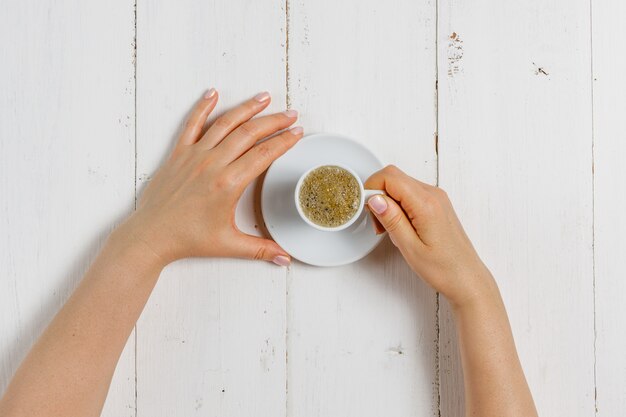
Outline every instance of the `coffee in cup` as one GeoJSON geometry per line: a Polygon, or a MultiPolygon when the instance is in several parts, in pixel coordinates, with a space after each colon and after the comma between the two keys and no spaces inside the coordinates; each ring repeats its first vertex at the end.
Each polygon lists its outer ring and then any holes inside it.
{"type": "Polygon", "coordinates": [[[348,167],[336,165],[323,165],[312,168],[303,174],[298,182],[295,192],[295,202],[300,216],[310,225],[318,229],[326,231],[336,231],[344,229],[352,224],[359,216],[364,208],[365,195],[385,194],[378,190],[364,190],[363,185],[357,174],[348,167]]]}

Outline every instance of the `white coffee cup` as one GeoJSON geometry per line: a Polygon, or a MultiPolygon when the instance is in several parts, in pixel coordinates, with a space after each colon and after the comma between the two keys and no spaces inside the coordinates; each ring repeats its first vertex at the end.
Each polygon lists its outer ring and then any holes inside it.
{"type": "Polygon", "coordinates": [[[297,183],[294,191],[295,205],[300,216],[307,224],[316,229],[324,231],[334,232],[344,230],[353,224],[360,216],[363,211],[366,201],[371,197],[375,195],[385,194],[385,192],[380,190],[366,190],[360,177],[349,167],[339,164],[322,164],[311,168],[302,174],[297,183]],[[315,223],[309,219],[303,211],[300,202],[300,191],[305,178],[313,171],[324,166],[329,166],[342,168],[352,175],[358,183],[360,191],[360,199],[358,208],[354,215],[346,222],[336,227],[326,227],[315,223]]]}

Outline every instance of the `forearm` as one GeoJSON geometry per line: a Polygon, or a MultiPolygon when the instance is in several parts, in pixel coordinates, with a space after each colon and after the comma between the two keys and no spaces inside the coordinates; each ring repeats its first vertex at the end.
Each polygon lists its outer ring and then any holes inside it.
{"type": "Polygon", "coordinates": [[[518,357],[506,311],[497,286],[490,274],[486,272],[485,281],[488,283],[480,295],[463,305],[453,307],[457,324],[463,369],[466,400],[466,415],[486,417],[528,417],[538,415],[518,357]]]}
{"type": "Polygon", "coordinates": [[[70,416],[98,416],[101,411],[115,367],[125,344],[160,274],[162,263],[146,246],[124,230],[119,230],[112,235],[72,296],[50,324],[19,368],[0,403],[0,415],[7,417],[27,416],[31,417],[57,415],[70,416]]]}
{"type": "Polygon", "coordinates": [[[252,119],[269,105],[271,98],[268,92],[262,92],[221,116],[215,124],[206,130],[207,119],[217,103],[218,93],[212,87],[197,103],[186,123],[172,154],[155,174],[143,192],[133,216],[113,234],[75,292],[33,348],[18,370],[0,403],[0,417],[99,416],[115,367],[125,343],[147,300],[164,265],[173,260],[191,257],[231,257],[267,260],[284,266],[291,258],[275,241],[243,234],[233,222],[238,201],[246,187],[304,135],[301,127],[285,130],[297,120],[297,112],[289,111],[252,119]]]}
{"type": "Polygon", "coordinates": [[[369,177],[365,188],[386,190],[387,195],[378,195],[368,199],[368,206],[414,271],[448,300],[453,308],[458,329],[466,395],[467,416],[493,417],[532,416],[537,415],[517,354],[506,312],[495,281],[480,259],[454,211],[448,195],[441,189],[411,178],[394,166],[389,166],[369,177]]]}

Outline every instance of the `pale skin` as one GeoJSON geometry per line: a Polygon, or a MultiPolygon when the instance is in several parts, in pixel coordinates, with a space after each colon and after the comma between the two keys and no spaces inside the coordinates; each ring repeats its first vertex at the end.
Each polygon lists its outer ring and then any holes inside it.
{"type": "Polygon", "coordinates": [[[374,196],[367,202],[370,210],[416,274],[448,299],[452,307],[458,330],[465,389],[466,416],[521,417],[537,416],[537,412],[518,357],[506,311],[495,280],[474,249],[459,220],[446,193],[441,189],[421,182],[410,177],[394,166],[389,166],[371,176],[364,186],[369,189],[381,189],[387,191],[387,196],[374,196]]]}
{"type": "MultiPolygon", "coordinates": [[[[0,415],[4,417],[99,416],[120,354],[164,267],[173,261],[188,257],[234,257],[269,261],[286,267],[292,259],[274,241],[246,235],[237,229],[234,219],[235,206],[246,186],[303,136],[302,128],[293,126],[298,113],[291,111],[253,118],[270,104],[269,93],[261,93],[220,117],[206,130],[204,124],[218,102],[218,93],[212,88],[199,100],[188,119],[171,156],[158,171],[142,195],[136,211],[113,232],[79,286],[36,343],[18,369],[0,402],[0,415]]],[[[453,308],[459,333],[466,399],[467,416],[537,416],[536,410],[518,358],[506,312],[495,281],[476,253],[456,216],[449,200],[443,191],[409,177],[397,168],[387,167],[367,179],[366,188],[386,190],[388,196],[374,196],[367,204],[379,223],[379,233],[385,229],[415,273],[448,299],[453,308]]]]}

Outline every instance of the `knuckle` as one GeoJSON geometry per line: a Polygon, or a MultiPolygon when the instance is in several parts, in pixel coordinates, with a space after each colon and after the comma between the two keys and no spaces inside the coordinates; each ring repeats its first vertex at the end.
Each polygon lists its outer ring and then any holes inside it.
{"type": "Polygon", "coordinates": [[[229,173],[222,173],[216,177],[215,182],[215,188],[222,191],[226,191],[231,190],[236,188],[238,183],[237,178],[233,175],[229,173]]]}
{"type": "Polygon", "coordinates": [[[385,166],[384,171],[385,171],[390,174],[399,174],[401,171],[398,167],[392,164],[385,166]]]}
{"type": "Polygon", "coordinates": [[[257,260],[264,260],[266,257],[267,250],[266,249],[264,246],[262,246],[258,248],[254,255],[254,259],[257,260]]]}
{"type": "Polygon", "coordinates": [[[403,218],[403,213],[399,212],[394,212],[396,213],[392,214],[387,222],[386,229],[388,232],[392,232],[399,228],[403,218]]]}
{"type": "Polygon", "coordinates": [[[239,127],[239,128],[243,136],[250,137],[255,137],[259,134],[259,130],[255,123],[253,122],[247,122],[243,124],[239,127]]]}
{"type": "Polygon", "coordinates": [[[220,117],[215,120],[214,125],[215,127],[220,129],[221,130],[228,130],[233,124],[232,120],[227,116],[225,115],[220,117]]]}
{"type": "Polygon", "coordinates": [[[289,132],[285,133],[287,134],[282,134],[276,137],[275,144],[274,148],[275,147],[278,152],[283,153],[290,149],[291,148],[295,142],[293,138],[289,132]]]}
{"type": "Polygon", "coordinates": [[[261,159],[271,159],[273,156],[273,151],[271,146],[266,142],[262,143],[261,143],[256,146],[256,151],[261,159]]]}

